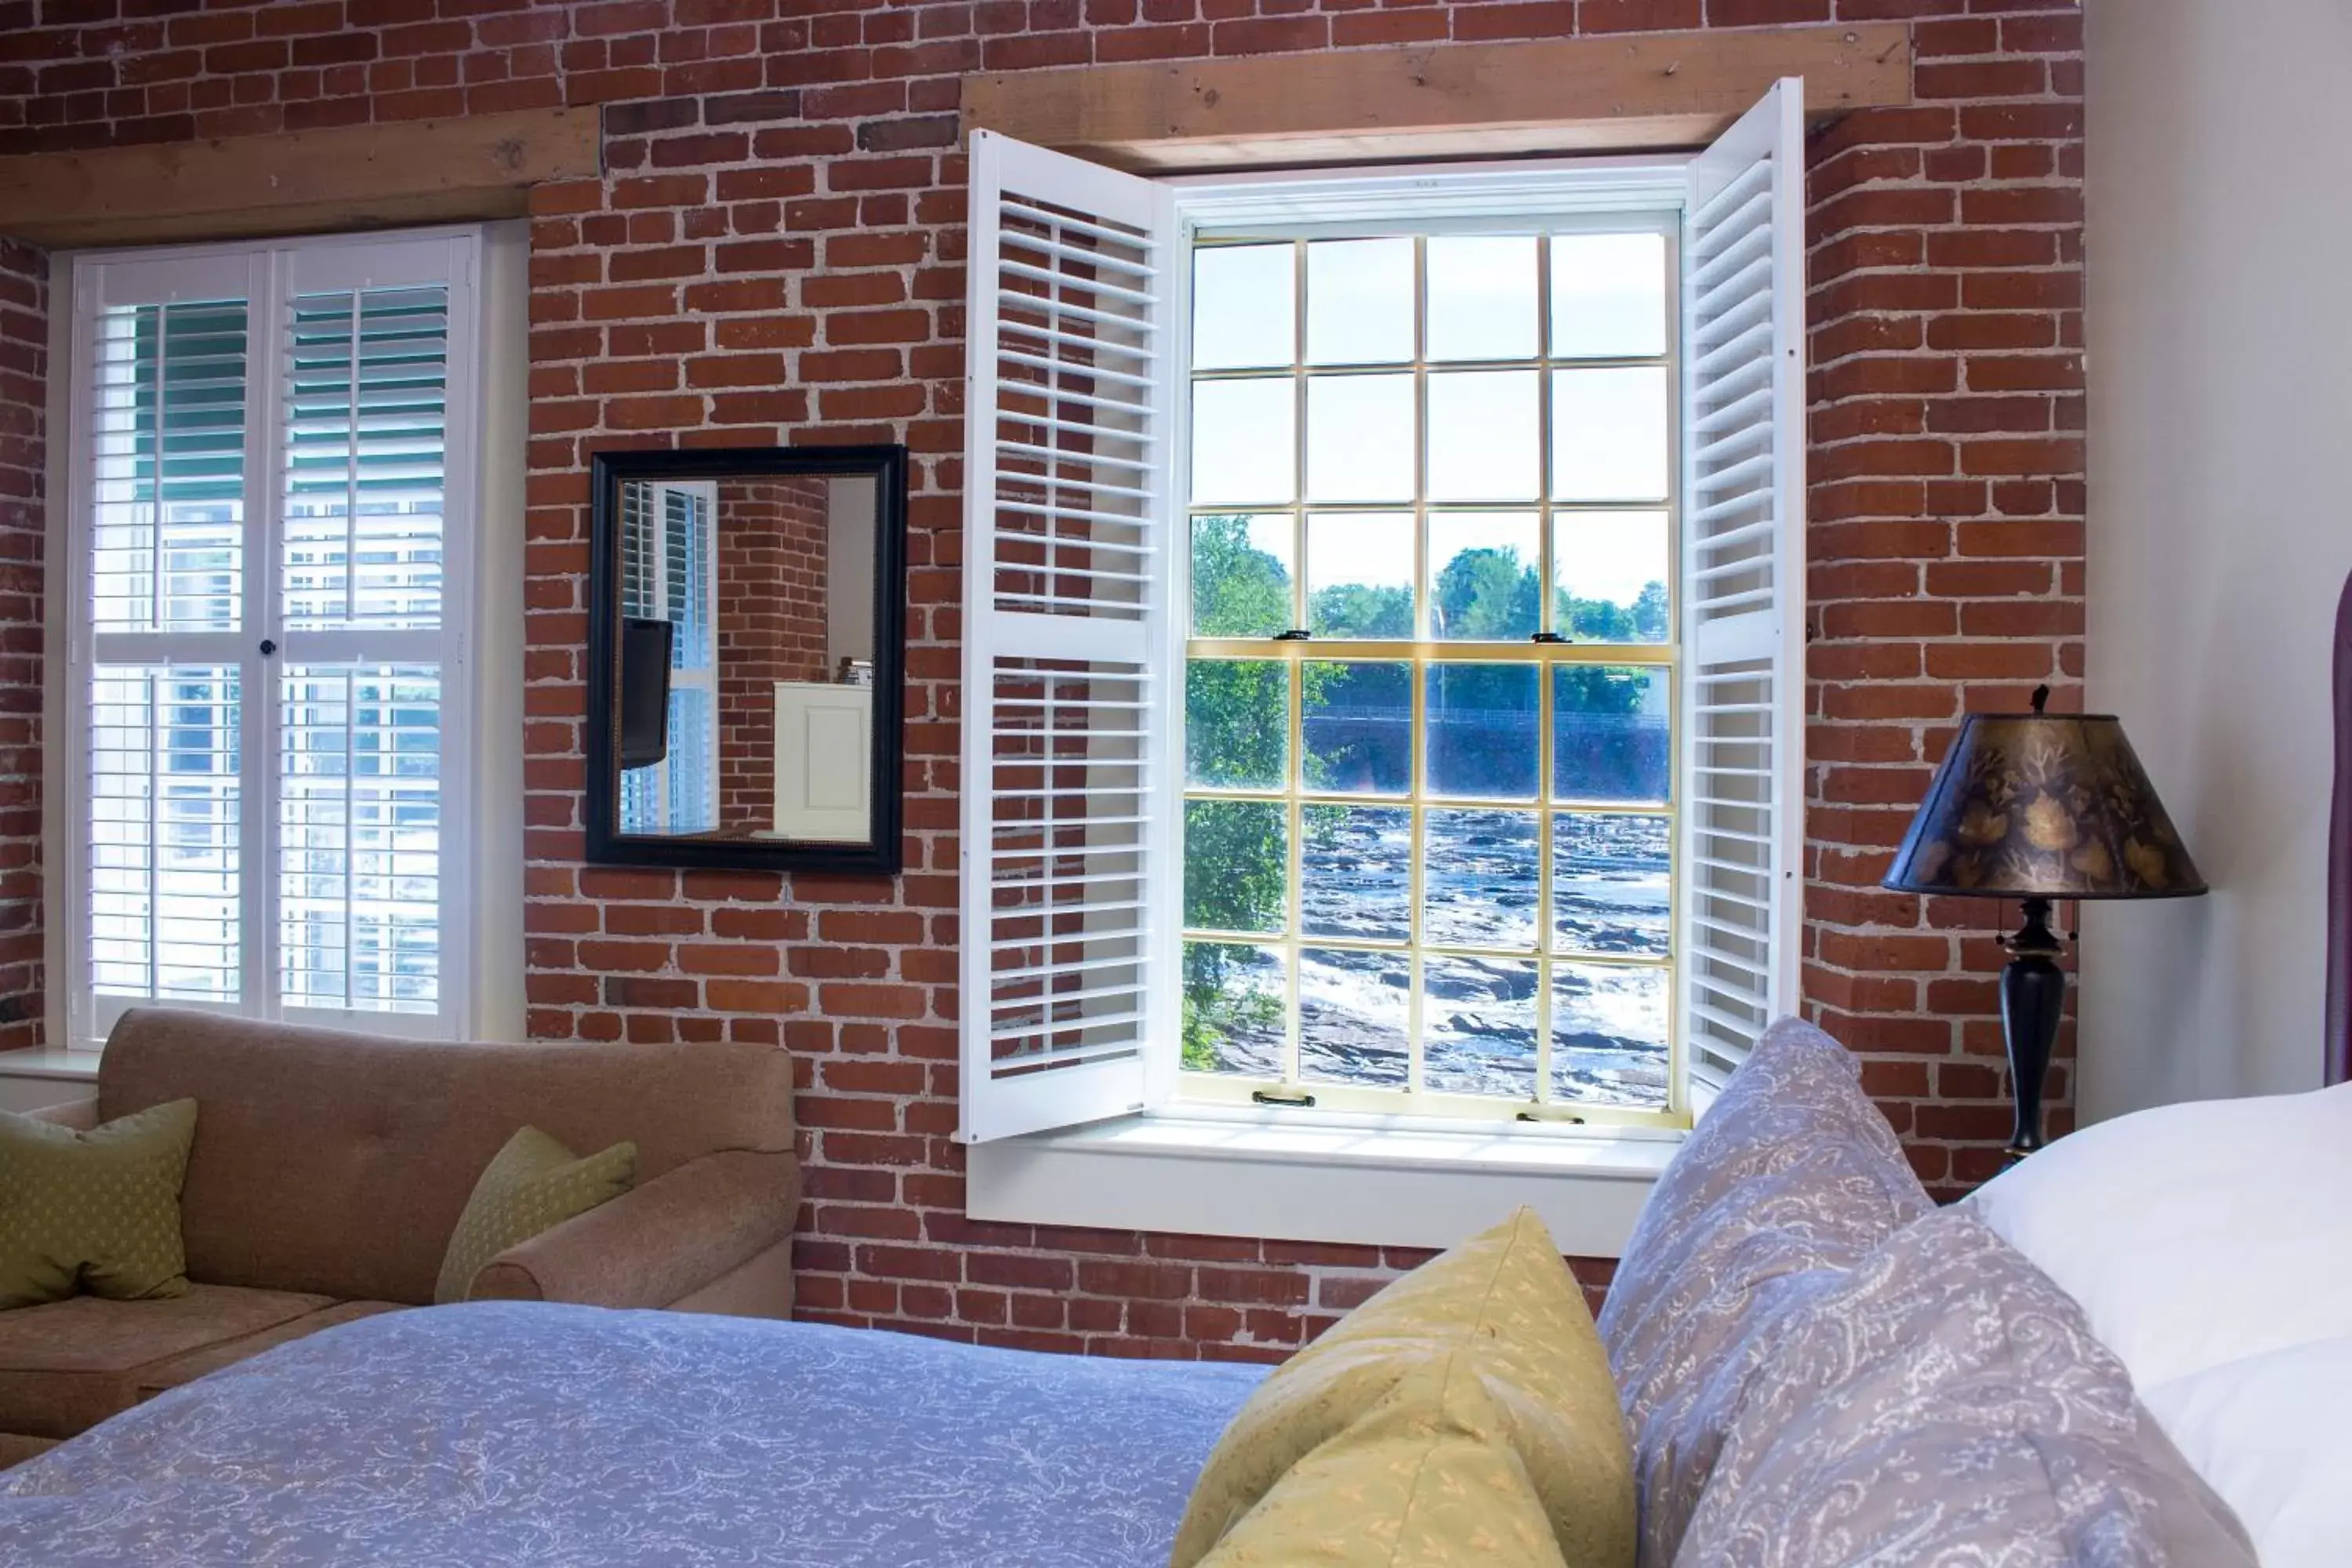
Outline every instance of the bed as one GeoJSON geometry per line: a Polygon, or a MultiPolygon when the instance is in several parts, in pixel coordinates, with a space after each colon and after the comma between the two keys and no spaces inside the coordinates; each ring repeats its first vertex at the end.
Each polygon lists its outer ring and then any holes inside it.
{"type": "Polygon", "coordinates": [[[331,1329],[159,1397],[0,1477],[0,1561],[16,1563],[247,1564],[351,1561],[433,1566],[760,1563],[770,1568],[903,1568],[913,1563],[1092,1568],[1164,1563],[1190,1489],[1214,1440],[1265,1370],[1253,1366],[1049,1355],[824,1325],[541,1304],[488,1302],[386,1314],[331,1329]]]}

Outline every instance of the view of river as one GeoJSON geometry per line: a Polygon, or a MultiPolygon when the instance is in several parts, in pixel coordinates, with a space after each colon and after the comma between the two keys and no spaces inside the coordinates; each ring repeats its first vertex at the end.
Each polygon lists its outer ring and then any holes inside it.
{"type": "MultiPolygon", "coordinates": [[[[1425,1083],[1431,1090],[1530,1100],[1536,1088],[1538,971],[1550,969],[1554,1096],[1616,1105],[1660,1106],[1666,1093],[1667,984],[1664,970],[1576,961],[1599,957],[1664,957],[1668,951],[1669,849],[1664,819],[1630,814],[1579,813],[1554,818],[1555,899],[1550,949],[1567,960],[1432,955],[1424,963],[1425,1083]]],[[[1430,812],[1423,940],[1436,946],[1533,949],[1540,916],[1538,820],[1534,812],[1438,809],[1430,812]]],[[[1299,962],[1301,1077],[1307,1081],[1400,1088],[1406,1082],[1411,962],[1402,952],[1306,946],[1299,962]]],[[[1301,901],[1305,938],[1402,942],[1410,937],[1410,811],[1395,807],[1310,808],[1301,901]]],[[[1278,1077],[1284,1033],[1277,1007],[1265,1007],[1264,1022],[1234,1028],[1219,1051],[1223,1070],[1278,1077]]],[[[1284,993],[1281,958],[1273,949],[1238,949],[1227,974],[1230,989],[1278,1000],[1284,993]]]]}

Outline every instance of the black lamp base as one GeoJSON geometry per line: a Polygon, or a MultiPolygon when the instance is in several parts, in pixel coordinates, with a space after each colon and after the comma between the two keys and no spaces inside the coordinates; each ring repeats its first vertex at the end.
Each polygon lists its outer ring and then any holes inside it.
{"type": "Polygon", "coordinates": [[[2000,979],[2003,1026],[2015,1103],[2014,1133],[2004,1155],[2012,1163],[2042,1147],[2042,1106],[2044,1080],[2062,1017],[2066,976],[2056,962],[2064,946],[2047,922],[2053,904],[2048,899],[2026,899],[2022,904],[2023,924],[2003,944],[2011,955],[2000,979]]]}

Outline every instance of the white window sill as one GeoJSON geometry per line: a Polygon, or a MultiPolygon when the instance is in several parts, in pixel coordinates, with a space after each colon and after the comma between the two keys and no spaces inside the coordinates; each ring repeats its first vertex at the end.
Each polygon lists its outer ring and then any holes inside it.
{"type": "Polygon", "coordinates": [[[26,1049],[0,1052],[0,1078],[11,1078],[94,1081],[98,1075],[101,1053],[97,1050],[53,1049],[26,1049]]]}
{"type": "Polygon", "coordinates": [[[1619,1257],[1653,1185],[1679,1148],[1684,1133],[1640,1129],[1521,1127],[1493,1131],[1366,1121],[1349,1124],[1273,1113],[1229,1115],[1188,1108],[1184,1114],[1143,1115],[974,1145],[968,1152],[967,1205],[972,1218],[989,1221],[1302,1241],[1425,1247],[1451,1247],[1524,1204],[1535,1209],[1568,1256],[1619,1257]]]}

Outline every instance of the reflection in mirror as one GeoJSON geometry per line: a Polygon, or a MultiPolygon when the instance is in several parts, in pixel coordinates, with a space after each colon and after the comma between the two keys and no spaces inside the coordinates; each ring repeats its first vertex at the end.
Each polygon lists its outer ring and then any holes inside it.
{"type": "Polygon", "coordinates": [[[772,473],[667,479],[623,478],[616,501],[618,528],[617,817],[621,836],[863,845],[871,843],[877,538],[880,488],[874,474],[772,473]]]}

